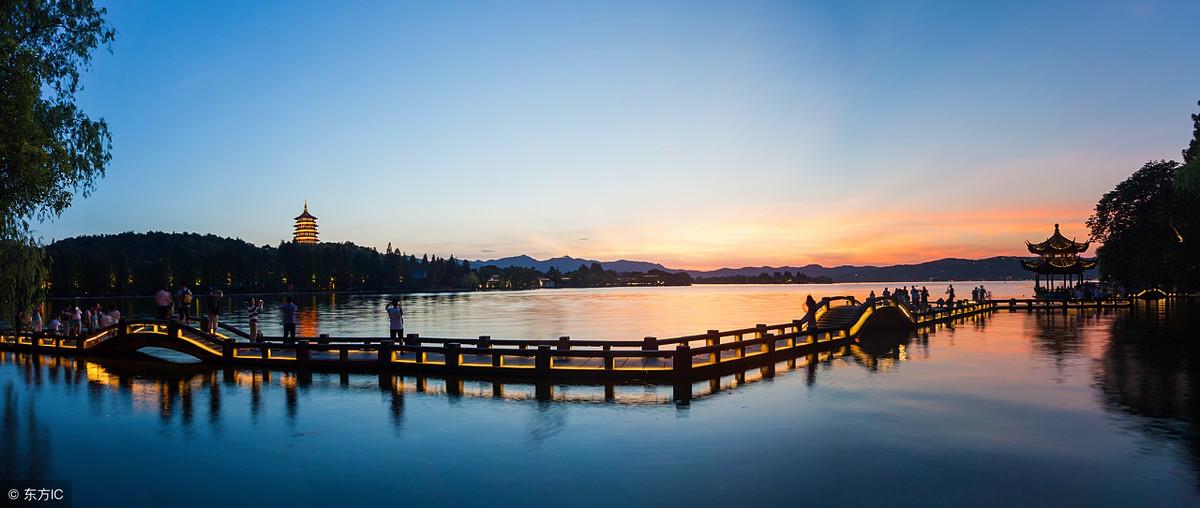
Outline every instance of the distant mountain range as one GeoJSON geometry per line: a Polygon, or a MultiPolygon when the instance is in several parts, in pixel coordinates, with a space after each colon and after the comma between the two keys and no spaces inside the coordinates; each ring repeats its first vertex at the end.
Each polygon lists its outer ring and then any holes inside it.
{"type": "Polygon", "coordinates": [[[548,259],[540,261],[526,255],[516,256],[484,261],[471,261],[471,268],[477,268],[492,265],[500,268],[517,267],[532,268],[544,272],[548,271],[552,267],[564,272],[577,270],[581,265],[590,265],[594,263],[600,263],[604,269],[620,272],[645,272],[654,269],[675,273],[682,271],[669,269],[660,264],[647,262],[622,260],[603,262],[566,256],[548,259]]]}
{"type": "MultiPolygon", "coordinates": [[[[710,271],[683,270],[671,269],[657,263],[630,260],[600,261],[563,256],[539,261],[529,256],[522,255],[492,260],[471,262],[472,268],[493,265],[503,268],[513,266],[533,268],[543,272],[553,267],[564,272],[576,270],[579,266],[598,263],[606,269],[621,272],[644,272],[654,269],[670,272],[686,272],[693,277],[713,277],[743,275],[756,276],[760,274],[789,271],[795,274],[802,273],[811,277],[826,276],[837,282],[885,282],[967,280],[1030,280],[1034,275],[1021,267],[1016,256],[999,256],[975,260],[954,258],[948,258],[920,263],[884,266],[862,266],[846,265],[827,267],[817,264],[798,266],[724,268],[710,271]]],[[[1086,275],[1094,278],[1098,275],[1093,271],[1086,275]]]]}

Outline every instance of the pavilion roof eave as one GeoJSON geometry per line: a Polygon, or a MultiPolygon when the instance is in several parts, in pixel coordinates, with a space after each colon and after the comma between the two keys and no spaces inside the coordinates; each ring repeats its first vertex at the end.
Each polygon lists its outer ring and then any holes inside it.
{"type": "Polygon", "coordinates": [[[1042,255],[1048,253],[1081,253],[1086,251],[1090,246],[1090,241],[1078,242],[1073,239],[1069,239],[1061,234],[1059,225],[1056,223],[1054,232],[1049,238],[1042,242],[1036,244],[1026,241],[1027,247],[1030,253],[1037,255],[1042,255]]]}
{"type": "Polygon", "coordinates": [[[1088,270],[1094,269],[1097,265],[1096,259],[1092,258],[1076,258],[1072,263],[1064,265],[1051,264],[1040,258],[1032,260],[1020,260],[1021,265],[1026,270],[1045,275],[1053,275],[1078,274],[1088,270]]]}

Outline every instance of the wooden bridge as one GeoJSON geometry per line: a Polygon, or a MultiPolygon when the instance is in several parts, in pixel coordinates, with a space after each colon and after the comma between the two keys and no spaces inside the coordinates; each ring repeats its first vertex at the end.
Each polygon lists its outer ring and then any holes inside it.
{"type": "Polygon", "coordinates": [[[555,340],[502,339],[483,336],[476,338],[435,338],[410,334],[399,342],[382,338],[317,337],[288,341],[271,337],[255,343],[243,331],[223,326],[221,332],[209,333],[177,321],[127,320],[82,337],[69,337],[27,332],[0,332],[0,349],[98,357],[129,355],[147,347],[163,348],[183,353],[206,363],[229,366],[344,371],[396,371],[470,378],[508,378],[573,382],[611,382],[634,381],[678,383],[738,372],[807,354],[811,351],[844,343],[872,329],[913,330],[996,309],[998,302],[960,303],[951,308],[916,310],[893,298],[876,298],[865,302],[846,296],[821,299],[817,307],[800,319],[791,322],[670,338],[647,337],[634,341],[584,340],[561,337],[555,340]]]}

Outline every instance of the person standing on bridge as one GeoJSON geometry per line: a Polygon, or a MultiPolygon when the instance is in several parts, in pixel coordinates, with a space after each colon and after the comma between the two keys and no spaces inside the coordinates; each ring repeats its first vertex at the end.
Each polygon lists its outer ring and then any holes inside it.
{"type": "Polygon", "coordinates": [[[914,307],[920,307],[920,292],[914,284],[910,291],[910,305],[914,307]]]}
{"type": "Polygon", "coordinates": [[[188,287],[186,283],[182,283],[176,293],[176,300],[178,300],[179,304],[178,312],[179,320],[187,325],[190,318],[190,311],[194,296],[192,292],[188,287]]]}
{"type": "Polygon", "coordinates": [[[99,320],[98,323],[98,329],[102,329],[116,324],[112,316],[112,311],[108,312],[104,312],[98,305],[99,320]]]}
{"type": "Polygon", "coordinates": [[[43,332],[43,321],[40,304],[34,304],[32,308],[32,317],[31,321],[32,327],[32,331],[37,332],[43,332]]]}
{"type": "Polygon", "coordinates": [[[98,302],[94,302],[92,307],[90,325],[90,329],[98,330],[100,327],[100,316],[102,312],[102,305],[98,302]]]}
{"type": "Polygon", "coordinates": [[[82,335],[82,321],[83,315],[81,309],[76,302],[69,311],[70,317],[70,327],[69,334],[73,336],[78,336],[82,335]]]}
{"type": "Polygon", "coordinates": [[[262,307],[262,301],[252,297],[246,300],[248,323],[249,321],[250,337],[251,341],[257,342],[259,337],[258,330],[258,322],[262,307]]]}
{"type": "Polygon", "coordinates": [[[283,334],[285,340],[289,339],[294,340],[296,336],[297,316],[298,308],[292,296],[287,296],[284,304],[278,307],[282,314],[283,334]]]}
{"type": "Polygon", "coordinates": [[[156,309],[156,319],[163,320],[170,319],[172,313],[173,303],[172,297],[169,291],[165,289],[160,289],[155,293],[154,298],[156,309]]]}
{"type": "Polygon", "coordinates": [[[391,303],[386,306],[385,309],[388,315],[390,332],[390,339],[403,339],[404,335],[404,313],[399,299],[393,299],[391,303]]]}
{"type": "Polygon", "coordinates": [[[946,292],[947,296],[947,302],[948,308],[953,308],[955,304],[955,293],[953,285],[948,285],[948,288],[946,292]]]}
{"type": "Polygon", "coordinates": [[[54,335],[56,336],[60,334],[61,321],[60,321],[59,317],[54,317],[47,323],[47,330],[50,335],[54,335]]]}
{"type": "Polygon", "coordinates": [[[215,287],[212,287],[206,299],[207,320],[206,324],[207,330],[211,333],[216,333],[218,326],[221,302],[223,296],[223,292],[215,287]]]}
{"type": "Polygon", "coordinates": [[[925,309],[929,309],[929,292],[926,286],[922,286],[920,294],[921,307],[925,309]]]}
{"type": "Polygon", "coordinates": [[[807,296],[805,305],[808,315],[812,315],[815,311],[817,307],[817,303],[811,294],[808,294],[807,296]]]}

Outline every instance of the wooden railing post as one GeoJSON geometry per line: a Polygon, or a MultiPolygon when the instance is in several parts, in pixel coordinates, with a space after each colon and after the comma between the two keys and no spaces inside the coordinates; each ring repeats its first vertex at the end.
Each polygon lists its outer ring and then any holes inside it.
{"type": "Polygon", "coordinates": [[[673,372],[677,378],[685,378],[690,375],[692,367],[692,356],[690,351],[690,347],[686,344],[682,344],[675,349],[672,362],[673,372]]]}
{"type": "Polygon", "coordinates": [[[539,345],[536,351],[535,360],[535,370],[542,373],[548,373],[552,367],[551,354],[551,348],[547,345],[539,345]]]}
{"type": "Polygon", "coordinates": [[[642,349],[644,351],[658,351],[658,346],[656,337],[648,336],[644,337],[642,349]]]}
{"type": "Polygon", "coordinates": [[[558,342],[557,349],[566,351],[571,349],[570,342],[570,336],[559,336],[558,342]]]}
{"type": "Polygon", "coordinates": [[[610,371],[614,369],[614,359],[612,353],[611,345],[606,344],[602,346],[602,349],[605,354],[602,359],[603,361],[603,366],[604,370],[610,371]]]}
{"type": "Polygon", "coordinates": [[[446,351],[444,354],[446,367],[451,368],[456,368],[460,365],[461,357],[461,345],[457,343],[449,343],[445,345],[446,351]]]}
{"type": "Polygon", "coordinates": [[[226,338],[222,343],[222,356],[225,362],[232,362],[234,358],[235,346],[235,340],[231,338],[226,338]]]}
{"type": "MultiPolygon", "coordinates": [[[[706,346],[714,348],[719,345],[720,341],[719,330],[707,330],[705,342],[706,346]]],[[[719,363],[720,359],[720,351],[715,349],[709,354],[709,361],[713,363],[719,363]]]]}
{"type": "Polygon", "coordinates": [[[772,333],[765,333],[763,338],[767,340],[765,344],[767,354],[771,354],[775,353],[777,345],[776,342],[776,336],[772,333]]]}
{"type": "Polygon", "coordinates": [[[391,363],[393,356],[395,342],[391,340],[385,340],[380,343],[378,351],[378,357],[377,359],[380,364],[386,364],[391,363]]]}
{"type": "Polygon", "coordinates": [[[170,338],[174,338],[179,337],[180,331],[178,322],[174,320],[167,321],[167,336],[170,338]]]}
{"type": "Polygon", "coordinates": [[[311,351],[309,348],[309,340],[299,340],[296,345],[296,359],[300,362],[308,362],[311,358],[311,351]]]}
{"type": "MultiPolygon", "coordinates": [[[[766,329],[767,325],[763,324],[756,324],[755,338],[760,339],[765,338],[766,334],[767,334],[766,329]]],[[[760,352],[767,352],[768,350],[765,344],[759,346],[760,352]]]]}
{"type": "MultiPolygon", "coordinates": [[[[477,344],[480,349],[492,349],[491,337],[487,335],[480,335],[477,344]]],[[[503,367],[503,356],[498,350],[491,353],[491,365],[494,367],[503,367]]]]}
{"type": "Polygon", "coordinates": [[[419,334],[408,334],[404,340],[404,344],[408,346],[417,347],[418,349],[414,351],[414,361],[419,364],[424,362],[424,352],[419,349],[421,342],[419,334]]]}

